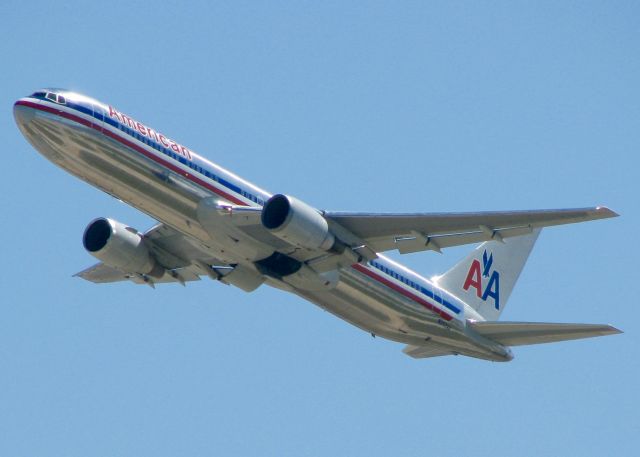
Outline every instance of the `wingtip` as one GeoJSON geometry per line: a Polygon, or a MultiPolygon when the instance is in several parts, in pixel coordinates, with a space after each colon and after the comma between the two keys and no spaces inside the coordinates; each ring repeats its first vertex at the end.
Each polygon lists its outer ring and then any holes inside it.
{"type": "Polygon", "coordinates": [[[595,209],[596,213],[602,218],[606,218],[617,217],[621,215],[605,206],[597,206],[595,209]]]}
{"type": "Polygon", "coordinates": [[[621,334],[625,332],[609,324],[608,325],[608,334],[621,334]]]}

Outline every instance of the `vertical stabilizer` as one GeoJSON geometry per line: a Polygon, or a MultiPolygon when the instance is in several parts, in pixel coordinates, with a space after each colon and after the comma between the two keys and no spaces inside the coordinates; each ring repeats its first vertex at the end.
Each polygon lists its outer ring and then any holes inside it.
{"type": "Polygon", "coordinates": [[[464,259],[443,275],[438,277],[434,278],[438,285],[457,297],[473,308],[486,320],[494,321],[498,319],[503,309],[537,239],[541,229],[535,229],[528,235],[506,238],[503,242],[491,241],[483,243],[475,249],[464,259]]]}

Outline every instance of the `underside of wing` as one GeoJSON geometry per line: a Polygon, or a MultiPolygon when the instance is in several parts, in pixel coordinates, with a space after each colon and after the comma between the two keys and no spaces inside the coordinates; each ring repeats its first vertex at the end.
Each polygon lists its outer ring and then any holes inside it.
{"type": "Polygon", "coordinates": [[[115,268],[108,266],[101,262],[75,274],[74,277],[78,277],[94,283],[109,283],[130,280],[131,276],[115,268]]]}
{"type": "Polygon", "coordinates": [[[180,283],[199,280],[199,275],[190,269],[186,268],[175,269],[167,272],[160,278],[154,278],[151,280],[141,275],[126,273],[100,262],[74,275],[94,283],[111,283],[129,280],[137,284],[150,284],[175,282],[180,283]]]}
{"type": "Polygon", "coordinates": [[[594,208],[493,212],[388,214],[333,212],[326,212],[325,217],[332,223],[338,224],[366,242],[368,247],[378,252],[397,249],[401,254],[429,250],[439,251],[444,248],[528,234],[535,228],[615,217],[616,213],[605,207],[592,207],[594,208]]]}
{"type": "Polygon", "coordinates": [[[485,337],[507,346],[529,345],[594,337],[622,333],[621,331],[611,325],[601,324],[576,324],[554,323],[512,322],[475,322],[470,324],[473,329],[481,335],[485,337]]]}
{"type": "Polygon", "coordinates": [[[414,346],[410,345],[406,346],[403,350],[404,353],[413,358],[419,359],[436,357],[450,355],[455,355],[455,353],[450,349],[434,344],[429,344],[422,346],[414,346]]]}

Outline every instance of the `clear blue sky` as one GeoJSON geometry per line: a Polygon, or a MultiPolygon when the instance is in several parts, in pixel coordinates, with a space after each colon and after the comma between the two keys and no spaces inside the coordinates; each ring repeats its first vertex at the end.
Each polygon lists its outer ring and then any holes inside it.
{"type": "MultiPolygon", "coordinates": [[[[0,4],[1,107],[0,132],[5,147],[1,190],[3,245],[0,272],[0,456],[81,457],[207,455],[359,456],[636,455],[640,442],[638,271],[640,104],[640,9],[637,2],[321,2],[33,2],[5,0],[0,4]],[[318,207],[335,210],[444,211],[569,207],[605,204],[622,214],[622,218],[544,231],[502,318],[509,320],[613,323],[627,333],[605,338],[515,349],[516,359],[507,365],[457,357],[415,361],[402,354],[400,345],[372,337],[299,299],[265,287],[252,295],[208,280],[183,287],[95,286],[70,276],[95,261],[81,248],[82,229],[95,216],[110,216],[143,230],[153,221],[51,165],[20,136],[12,117],[12,102],[44,85],[74,89],[109,103],[272,192],[290,193],[318,207]]],[[[449,268],[467,249],[442,254],[422,253],[404,259],[414,268],[430,276],[449,268]]]]}

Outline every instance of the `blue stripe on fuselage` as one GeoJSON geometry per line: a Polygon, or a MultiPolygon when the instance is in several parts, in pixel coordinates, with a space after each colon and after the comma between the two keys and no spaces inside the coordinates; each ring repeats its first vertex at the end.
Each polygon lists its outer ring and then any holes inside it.
{"type": "Polygon", "coordinates": [[[458,315],[461,311],[459,308],[443,297],[435,293],[434,291],[427,288],[413,280],[406,277],[386,265],[384,265],[374,260],[370,262],[370,265],[377,269],[388,276],[397,280],[437,302],[441,304],[458,315]]]}
{"type": "MultiPolygon", "coordinates": [[[[67,98],[64,106],[68,107],[91,117],[96,121],[100,122],[104,122],[116,128],[135,140],[140,141],[155,150],[188,167],[192,170],[218,183],[238,195],[251,201],[259,206],[263,206],[265,202],[264,198],[246,190],[217,174],[207,167],[203,160],[201,165],[181,155],[176,153],[170,148],[166,147],[157,141],[142,135],[126,125],[113,119],[101,108],[99,108],[101,113],[97,115],[94,110],[93,106],[89,107],[83,104],[75,102],[67,98]]],[[[33,98],[51,103],[51,101],[42,96],[29,96],[33,98]]]]}

